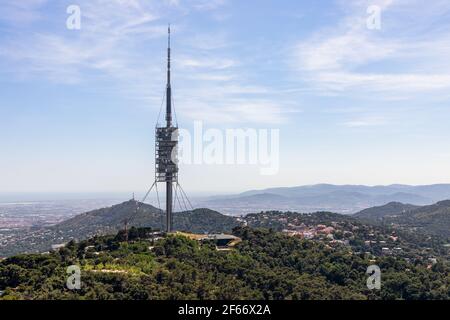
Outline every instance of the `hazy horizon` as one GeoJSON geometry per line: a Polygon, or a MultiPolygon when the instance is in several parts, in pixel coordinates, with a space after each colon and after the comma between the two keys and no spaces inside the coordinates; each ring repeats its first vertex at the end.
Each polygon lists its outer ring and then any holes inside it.
{"type": "MultiPolygon", "coordinates": [[[[10,192],[0,191],[0,202],[17,201],[41,201],[64,200],[108,199],[113,200],[128,200],[132,198],[134,193],[135,198],[139,200],[145,195],[145,191],[140,190],[136,191],[119,191],[111,192],[107,191],[103,192],[92,191],[92,192],[87,191],[59,192],[54,191],[18,192],[10,192]]],[[[374,187],[400,185],[411,186],[418,187],[418,186],[441,185],[450,185],[450,183],[437,183],[413,185],[411,184],[395,183],[374,185],[362,184],[344,184],[322,183],[315,183],[317,184],[282,186],[269,186],[266,188],[253,188],[242,190],[233,190],[222,192],[207,191],[199,192],[188,192],[188,196],[191,198],[199,198],[216,196],[231,195],[239,194],[248,191],[258,191],[276,188],[291,188],[323,185],[346,186],[361,186],[374,187]]],[[[148,197],[149,200],[156,200],[156,195],[153,191],[148,197]]],[[[164,194],[160,195],[160,199],[164,199],[164,194]]]]}

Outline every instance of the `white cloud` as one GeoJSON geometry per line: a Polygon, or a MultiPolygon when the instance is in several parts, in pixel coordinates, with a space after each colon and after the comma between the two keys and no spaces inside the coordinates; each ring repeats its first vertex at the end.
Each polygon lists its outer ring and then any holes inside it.
{"type": "Polygon", "coordinates": [[[211,33],[199,33],[195,34],[188,38],[182,40],[185,44],[196,50],[209,51],[223,49],[229,47],[234,44],[228,39],[228,35],[224,32],[215,32],[211,33]]]}
{"type": "Polygon", "coordinates": [[[177,59],[175,63],[182,68],[192,68],[217,69],[221,70],[222,69],[227,69],[232,67],[236,65],[236,63],[234,60],[226,58],[219,58],[212,56],[207,57],[181,57],[177,59]]]}
{"type": "MultiPolygon", "coordinates": [[[[31,27],[29,34],[19,34],[2,43],[3,49],[0,54],[5,59],[14,63],[6,66],[12,68],[23,77],[46,78],[59,83],[74,83],[84,80],[89,72],[97,72],[96,76],[108,75],[118,79],[129,79],[133,72],[142,73],[142,68],[135,69],[137,64],[149,65],[135,51],[136,47],[152,38],[165,36],[167,32],[167,26],[154,23],[158,18],[157,10],[152,9],[151,3],[139,0],[125,1],[120,0],[110,1],[98,0],[92,1],[81,0],[77,3],[81,7],[82,17],[81,30],[68,33],[63,29],[59,29],[55,32],[40,30],[36,31],[31,27]]],[[[35,15],[40,15],[40,5],[26,7],[35,15]]],[[[41,4],[44,2],[35,0],[41,4]]]]}
{"type": "MultiPolygon", "coordinates": [[[[417,27],[407,32],[411,18],[405,15],[405,7],[409,13],[412,8],[406,6],[406,2],[401,0],[391,0],[370,2],[361,0],[351,2],[349,13],[333,30],[328,28],[317,33],[308,39],[300,42],[295,48],[293,63],[306,83],[310,84],[312,89],[327,92],[344,92],[348,94],[350,89],[359,93],[379,93],[378,98],[392,99],[410,97],[418,94],[450,89],[450,67],[448,63],[450,33],[445,29],[429,30],[417,34],[417,27]],[[371,4],[380,5],[383,10],[381,31],[367,30],[365,22],[365,6],[371,4]]],[[[423,24],[437,18],[438,12],[444,8],[450,11],[450,3],[439,1],[426,4],[426,19],[421,17],[423,24]]],[[[407,4],[414,6],[414,12],[421,12],[422,3],[414,1],[407,4]]]]}
{"type": "Polygon", "coordinates": [[[348,67],[352,68],[389,57],[398,50],[398,44],[392,43],[387,43],[381,39],[377,41],[370,41],[367,34],[352,30],[344,34],[331,37],[322,37],[318,39],[299,44],[296,48],[298,63],[297,67],[308,71],[339,70],[348,67]]]}
{"type": "Polygon", "coordinates": [[[275,125],[283,123],[287,121],[285,106],[278,105],[271,100],[241,99],[229,99],[213,104],[200,100],[188,100],[183,102],[183,113],[190,119],[194,121],[204,121],[211,124],[225,125],[230,124],[242,124],[246,125],[253,124],[264,124],[275,125]]]}
{"type": "Polygon", "coordinates": [[[0,21],[2,21],[12,25],[15,27],[22,27],[28,25],[41,19],[42,15],[39,9],[46,4],[49,0],[32,0],[24,1],[4,0],[1,4],[1,8],[0,21]]]}
{"type": "Polygon", "coordinates": [[[193,10],[206,11],[212,11],[222,7],[227,4],[228,0],[164,0],[164,2],[170,6],[176,7],[178,9],[182,10],[186,13],[193,10]]]}
{"type": "Polygon", "coordinates": [[[187,78],[204,81],[212,81],[221,82],[230,81],[236,78],[236,76],[232,74],[216,73],[212,72],[208,73],[199,73],[198,72],[191,74],[187,75],[187,78]]]}
{"type": "MultiPolygon", "coordinates": [[[[170,1],[162,4],[158,1],[131,0],[80,0],[76,3],[81,7],[82,22],[80,31],[55,30],[49,31],[40,29],[1,43],[0,56],[18,77],[42,81],[48,80],[55,83],[63,83],[82,85],[94,83],[97,90],[104,82],[109,86],[105,89],[130,99],[138,99],[140,104],[159,108],[165,80],[165,51],[159,51],[160,44],[155,44],[154,38],[165,42],[167,27],[165,19],[170,13],[168,6],[182,11],[183,16],[187,11],[202,10],[213,10],[227,4],[221,0],[170,1]],[[148,54],[152,45],[158,47],[157,57],[148,54]]],[[[188,119],[227,123],[279,123],[288,120],[285,108],[285,101],[274,96],[273,90],[250,81],[241,69],[240,57],[236,57],[233,52],[224,49],[230,45],[226,33],[214,35],[210,31],[198,32],[192,37],[177,38],[179,33],[190,34],[185,24],[181,23],[173,26],[173,75],[174,97],[179,115],[188,119]]],[[[36,14],[40,14],[40,5],[32,8],[36,14]]]]}
{"type": "Polygon", "coordinates": [[[391,98],[391,94],[398,94],[402,97],[406,97],[404,93],[414,93],[431,91],[450,88],[450,74],[387,74],[355,73],[342,71],[340,72],[324,72],[317,75],[314,80],[319,81],[321,86],[329,90],[346,92],[345,91],[353,89],[359,89],[376,93],[383,93],[390,94],[386,97],[391,98]]]}
{"type": "Polygon", "coordinates": [[[191,2],[194,8],[201,10],[213,10],[223,6],[228,2],[225,0],[192,0],[189,2],[191,2]]]}
{"type": "Polygon", "coordinates": [[[364,118],[355,119],[345,122],[342,125],[346,127],[354,128],[365,127],[381,126],[387,124],[387,120],[385,118],[379,117],[362,117],[364,118]]]}

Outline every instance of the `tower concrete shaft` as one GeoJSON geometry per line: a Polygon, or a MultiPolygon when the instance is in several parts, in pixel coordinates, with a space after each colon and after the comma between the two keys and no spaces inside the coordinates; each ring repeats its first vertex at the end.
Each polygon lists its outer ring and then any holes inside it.
{"type": "MultiPolygon", "coordinates": [[[[170,26],[169,24],[168,33],[168,45],[167,68],[167,76],[166,99],[166,127],[170,133],[171,132],[172,124],[172,103],[171,80],[171,57],[170,34],[170,26]]],[[[166,175],[166,232],[172,232],[173,223],[172,210],[173,199],[172,198],[172,191],[173,175],[169,171],[166,175]]]]}

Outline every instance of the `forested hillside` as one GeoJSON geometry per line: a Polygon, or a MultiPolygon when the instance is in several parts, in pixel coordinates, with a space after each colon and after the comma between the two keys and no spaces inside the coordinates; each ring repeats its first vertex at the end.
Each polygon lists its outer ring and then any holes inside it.
{"type": "Polygon", "coordinates": [[[353,215],[353,217],[361,219],[376,221],[382,221],[383,218],[388,217],[396,216],[406,214],[411,211],[420,207],[418,206],[408,204],[404,204],[399,202],[391,202],[385,205],[369,208],[361,211],[353,215]]]}
{"type": "Polygon", "coordinates": [[[442,201],[430,206],[424,206],[411,211],[409,214],[405,214],[394,217],[389,217],[385,219],[385,223],[397,225],[400,227],[440,236],[450,237],[450,200],[442,201]]]}
{"type": "Polygon", "coordinates": [[[422,206],[416,206],[399,203],[390,203],[383,206],[366,209],[354,215],[354,217],[363,221],[387,225],[400,229],[427,234],[440,236],[450,238],[450,200],[445,200],[432,205],[422,206]]]}
{"type": "Polygon", "coordinates": [[[59,251],[43,255],[23,255],[12,257],[0,262],[0,289],[3,299],[299,299],[450,299],[449,282],[449,266],[440,260],[431,267],[420,263],[410,263],[394,257],[378,257],[374,262],[363,253],[353,254],[346,248],[331,248],[322,243],[308,240],[302,240],[269,230],[239,227],[234,229],[234,234],[242,238],[242,242],[232,251],[217,251],[214,245],[206,243],[202,244],[181,236],[170,236],[157,240],[147,238],[146,233],[135,229],[130,230],[127,243],[122,232],[115,236],[96,237],[79,243],[71,242],[59,251]],[[375,262],[382,270],[382,290],[367,290],[367,267],[375,262]],[[67,290],[66,285],[66,268],[74,264],[81,266],[81,290],[67,290]]]}
{"type": "MultiPolygon", "coordinates": [[[[165,225],[165,215],[161,210],[150,205],[131,200],[120,204],[105,208],[95,210],[82,214],[76,216],[51,227],[42,228],[28,232],[22,232],[9,239],[7,245],[0,247],[0,257],[23,253],[39,253],[47,251],[51,249],[52,245],[64,244],[72,240],[83,240],[98,235],[108,235],[117,233],[119,230],[124,228],[124,223],[128,222],[130,226],[143,227],[149,227],[155,229],[163,229],[165,225]]],[[[211,232],[212,233],[229,232],[235,227],[239,225],[235,218],[223,215],[215,211],[207,209],[196,209],[191,211],[174,213],[174,226],[175,230],[186,231],[197,233],[211,232]]]]}

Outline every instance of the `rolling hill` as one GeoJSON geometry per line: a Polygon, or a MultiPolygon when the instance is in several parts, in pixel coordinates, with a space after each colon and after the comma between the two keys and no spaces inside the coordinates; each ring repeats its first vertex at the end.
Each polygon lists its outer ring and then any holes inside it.
{"type": "Polygon", "coordinates": [[[373,220],[377,221],[389,216],[396,216],[406,214],[411,211],[420,207],[418,206],[408,204],[404,204],[399,202],[391,202],[385,205],[373,207],[371,208],[365,209],[353,215],[356,218],[362,219],[373,220]]]}
{"type": "MultiPolygon", "coordinates": [[[[95,210],[79,215],[53,226],[19,234],[9,240],[7,246],[0,246],[0,257],[25,252],[39,252],[48,251],[52,246],[68,242],[73,239],[78,240],[83,240],[98,235],[103,235],[114,234],[124,227],[124,221],[132,218],[130,222],[130,226],[142,227],[149,227],[160,230],[164,228],[165,215],[161,210],[147,204],[141,204],[140,208],[136,213],[137,201],[131,200],[120,204],[105,208],[95,210]]],[[[240,225],[235,218],[223,215],[215,211],[207,209],[196,209],[191,211],[174,213],[174,229],[177,230],[198,233],[211,233],[230,232],[234,227],[240,225]]]]}
{"type": "Polygon", "coordinates": [[[420,207],[411,211],[407,214],[400,215],[395,217],[386,217],[385,220],[386,223],[394,224],[430,234],[443,236],[446,237],[450,237],[450,200],[445,200],[432,205],[420,207]]]}
{"type": "Polygon", "coordinates": [[[390,203],[386,205],[363,210],[352,216],[360,220],[382,223],[400,228],[413,230],[434,235],[437,235],[445,237],[450,237],[450,200],[445,200],[432,205],[424,206],[417,206],[399,203],[390,203]]]}

